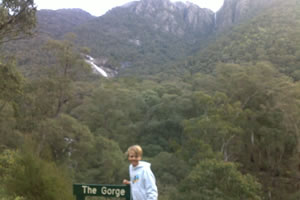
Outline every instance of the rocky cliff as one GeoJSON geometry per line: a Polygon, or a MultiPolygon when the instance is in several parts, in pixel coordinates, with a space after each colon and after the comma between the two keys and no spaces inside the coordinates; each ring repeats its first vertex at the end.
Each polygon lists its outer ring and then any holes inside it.
{"type": "Polygon", "coordinates": [[[182,36],[186,34],[197,34],[195,35],[203,34],[207,34],[213,30],[214,22],[214,13],[210,10],[201,8],[194,4],[189,2],[185,3],[178,2],[174,3],[168,0],[143,0],[131,4],[127,7],[132,12],[139,16],[143,17],[149,21],[154,29],[159,31],[168,32],[174,34],[178,36],[182,36]]]}
{"type": "Polygon", "coordinates": [[[223,30],[227,28],[229,28],[236,24],[243,22],[243,21],[252,17],[256,14],[272,4],[279,0],[224,0],[224,3],[222,7],[216,14],[216,26],[217,30],[223,30]]]}

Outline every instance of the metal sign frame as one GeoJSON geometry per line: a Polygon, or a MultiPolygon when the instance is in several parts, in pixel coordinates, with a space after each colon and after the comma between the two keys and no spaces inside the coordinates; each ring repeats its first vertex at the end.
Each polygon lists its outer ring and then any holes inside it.
{"type": "Polygon", "coordinates": [[[121,198],[125,198],[126,200],[130,200],[130,186],[128,185],[114,185],[94,184],[73,184],[73,193],[76,197],[76,200],[85,200],[86,195],[87,196],[101,196],[106,197],[121,198]]]}

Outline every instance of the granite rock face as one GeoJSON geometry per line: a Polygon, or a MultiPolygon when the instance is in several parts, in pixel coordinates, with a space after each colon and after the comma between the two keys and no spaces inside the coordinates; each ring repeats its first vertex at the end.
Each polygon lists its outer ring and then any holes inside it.
{"type": "Polygon", "coordinates": [[[210,10],[201,8],[194,4],[189,2],[185,3],[178,2],[174,3],[169,0],[142,0],[130,5],[131,11],[135,13],[148,19],[153,22],[153,28],[164,32],[168,32],[174,34],[178,36],[182,36],[186,34],[192,34],[196,35],[209,33],[213,30],[214,22],[214,13],[210,10]]]}
{"type": "Polygon", "coordinates": [[[240,23],[254,16],[259,12],[269,6],[273,3],[281,0],[224,0],[224,3],[221,9],[216,13],[208,9],[202,8],[195,4],[188,2],[185,3],[179,2],[174,3],[169,0],[141,0],[130,4],[128,7],[130,11],[146,18],[152,20],[154,29],[171,33],[179,36],[183,36],[189,34],[198,35],[209,34],[216,30],[221,31],[232,26],[240,23]]]}
{"type": "Polygon", "coordinates": [[[224,3],[222,7],[216,14],[216,29],[219,30],[223,30],[250,18],[265,8],[269,6],[273,3],[277,1],[278,0],[224,0],[224,3]]]}

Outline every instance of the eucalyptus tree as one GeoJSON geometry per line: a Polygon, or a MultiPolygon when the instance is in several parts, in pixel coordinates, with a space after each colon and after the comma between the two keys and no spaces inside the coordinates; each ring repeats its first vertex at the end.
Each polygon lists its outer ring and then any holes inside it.
{"type": "Polygon", "coordinates": [[[71,188],[71,180],[67,177],[65,172],[60,168],[56,166],[53,162],[46,161],[40,158],[33,152],[31,148],[26,147],[20,151],[7,150],[0,154],[0,189],[0,199],[11,199],[20,200],[25,199],[40,200],[38,199],[51,200],[57,199],[64,200],[69,200],[73,199],[71,188]]]}
{"type": "MultiPolygon", "coordinates": [[[[36,15],[35,17],[36,9],[33,0],[0,0],[0,45],[11,40],[19,39],[25,36],[31,35],[36,24],[36,15]]],[[[21,78],[20,74],[14,69],[15,63],[10,59],[4,58],[4,55],[0,55],[0,100],[10,101],[13,95],[20,92],[21,78]]],[[[1,110],[1,103],[0,108],[1,110]]]]}
{"type": "Polygon", "coordinates": [[[284,198],[288,191],[296,191],[295,180],[299,178],[298,172],[299,158],[298,154],[299,150],[299,83],[295,82],[289,77],[276,70],[273,65],[267,62],[261,62],[254,65],[237,65],[230,64],[217,66],[216,74],[218,89],[227,95],[231,104],[238,103],[241,109],[237,114],[237,119],[234,124],[241,128],[243,132],[238,143],[231,143],[230,147],[238,144],[242,144],[235,161],[242,163],[245,170],[250,171],[258,176],[263,184],[266,191],[280,199],[284,198]],[[289,186],[286,185],[287,181],[289,186]]]}
{"type": "Polygon", "coordinates": [[[75,46],[73,42],[74,35],[69,33],[64,40],[49,40],[44,48],[45,54],[46,55],[44,59],[48,61],[48,66],[43,68],[44,70],[41,74],[42,78],[34,79],[32,86],[33,92],[38,94],[39,101],[45,102],[40,106],[51,108],[46,112],[49,114],[48,117],[52,117],[57,116],[62,113],[65,108],[66,110],[66,105],[72,101],[76,96],[76,86],[75,82],[82,80],[81,78],[86,76],[89,71],[88,64],[84,60],[80,53],[82,53],[75,46]]]}
{"type": "Polygon", "coordinates": [[[36,24],[36,8],[33,0],[1,0],[0,3],[0,44],[13,40],[20,39],[28,36],[33,34],[33,30],[36,24]]]}
{"type": "MultiPolygon", "coordinates": [[[[15,114],[16,104],[15,104],[17,97],[22,94],[22,90],[23,82],[22,75],[15,69],[16,63],[10,57],[12,56],[7,56],[0,54],[0,123],[1,129],[0,134],[1,140],[0,145],[9,146],[13,146],[15,145],[10,145],[7,138],[11,138],[14,131],[15,123],[15,114]],[[6,121],[10,123],[6,123],[6,121]]],[[[32,35],[34,26],[36,25],[36,8],[33,0],[0,0],[0,45],[6,42],[23,38],[32,35]]]]}
{"type": "Polygon", "coordinates": [[[197,199],[202,200],[241,200],[239,199],[248,200],[261,200],[261,184],[252,176],[248,174],[243,174],[238,170],[238,166],[236,164],[215,159],[207,159],[209,160],[204,160],[195,166],[191,172],[184,179],[179,186],[179,191],[173,195],[173,199],[180,200],[180,199],[191,200],[197,199]]]}

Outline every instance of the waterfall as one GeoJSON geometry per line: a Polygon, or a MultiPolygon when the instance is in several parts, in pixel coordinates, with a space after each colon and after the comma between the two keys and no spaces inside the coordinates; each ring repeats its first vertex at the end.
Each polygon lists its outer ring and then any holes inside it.
{"type": "Polygon", "coordinates": [[[84,60],[89,64],[90,64],[94,71],[94,72],[99,73],[103,76],[106,77],[108,77],[108,75],[101,67],[97,66],[94,62],[94,58],[90,57],[92,56],[86,55],[87,59],[84,60]]]}
{"type": "Polygon", "coordinates": [[[214,17],[214,24],[216,28],[217,25],[217,12],[215,12],[214,17]]]}

